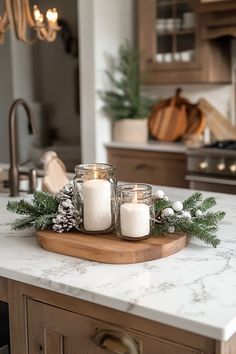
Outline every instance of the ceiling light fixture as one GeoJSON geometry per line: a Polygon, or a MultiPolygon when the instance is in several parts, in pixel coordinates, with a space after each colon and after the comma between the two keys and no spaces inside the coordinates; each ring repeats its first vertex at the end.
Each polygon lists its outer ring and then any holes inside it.
{"type": "Polygon", "coordinates": [[[25,43],[30,44],[35,42],[36,38],[45,41],[51,42],[56,39],[57,33],[60,29],[58,25],[58,13],[56,8],[48,9],[46,13],[46,22],[44,19],[44,15],[40,11],[37,5],[34,5],[32,14],[29,3],[29,0],[4,0],[4,12],[2,16],[0,16],[0,44],[4,43],[5,32],[10,28],[13,28],[17,39],[25,43]],[[36,31],[36,35],[32,38],[28,38],[29,27],[36,31]]]}

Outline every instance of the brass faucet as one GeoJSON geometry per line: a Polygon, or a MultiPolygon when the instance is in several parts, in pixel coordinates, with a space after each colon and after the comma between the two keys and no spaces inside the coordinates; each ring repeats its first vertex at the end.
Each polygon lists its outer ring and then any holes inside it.
{"type": "Polygon", "coordinates": [[[12,103],[9,114],[9,133],[10,155],[10,165],[9,172],[10,192],[10,196],[19,196],[19,171],[17,155],[17,151],[16,128],[17,128],[16,121],[16,110],[18,106],[22,105],[24,108],[28,119],[29,127],[29,133],[36,133],[35,124],[31,110],[29,106],[24,99],[17,99],[12,103]]]}

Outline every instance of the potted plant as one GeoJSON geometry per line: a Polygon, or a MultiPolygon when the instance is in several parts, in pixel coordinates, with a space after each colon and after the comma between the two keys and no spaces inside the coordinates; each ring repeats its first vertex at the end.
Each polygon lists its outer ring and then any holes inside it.
{"type": "Polygon", "coordinates": [[[114,70],[106,71],[106,73],[110,81],[113,86],[113,90],[104,91],[101,96],[105,104],[104,109],[114,121],[113,128],[113,140],[121,142],[145,142],[148,138],[148,127],[147,120],[154,102],[140,94],[139,61],[139,55],[138,51],[132,48],[128,42],[127,42],[119,47],[119,56],[118,63],[115,65],[114,70]]]}

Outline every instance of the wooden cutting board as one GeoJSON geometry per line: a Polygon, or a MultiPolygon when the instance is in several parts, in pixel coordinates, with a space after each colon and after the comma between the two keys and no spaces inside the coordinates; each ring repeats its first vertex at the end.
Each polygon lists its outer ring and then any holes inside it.
{"type": "Polygon", "coordinates": [[[179,139],[185,132],[187,128],[186,106],[182,103],[178,108],[175,101],[180,100],[177,92],[176,95],[171,99],[169,104],[164,104],[162,103],[156,106],[149,120],[149,129],[152,135],[157,139],[161,141],[175,141],[179,139]]]}
{"type": "Polygon", "coordinates": [[[228,139],[236,140],[236,127],[232,125],[230,121],[222,114],[210,104],[207,100],[203,99],[200,99],[198,106],[206,116],[206,123],[209,128],[214,136],[217,140],[230,140],[228,139]]]}
{"type": "Polygon", "coordinates": [[[50,231],[37,231],[37,239],[40,246],[49,251],[80,258],[104,263],[117,264],[128,264],[149,261],[166,257],[184,249],[188,242],[188,237],[184,234],[172,234],[165,236],[153,236],[145,240],[139,241],[127,241],[119,239],[116,235],[112,234],[100,235],[89,235],[76,232],[71,232],[60,234],[50,231]]]}

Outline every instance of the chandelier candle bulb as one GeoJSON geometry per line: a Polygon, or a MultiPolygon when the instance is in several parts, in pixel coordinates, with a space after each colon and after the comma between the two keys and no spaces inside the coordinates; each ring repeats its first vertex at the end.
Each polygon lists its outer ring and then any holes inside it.
{"type": "Polygon", "coordinates": [[[147,238],[151,234],[152,222],[153,207],[152,198],[152,190],[151,186],[143,184],[131,185],[133,184],[124,184],[119,186],[118,185],[117,200],[118,215],[117,222],[117,233],[119,237],[126,239],[135,240],[147,238]]]}

